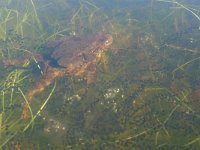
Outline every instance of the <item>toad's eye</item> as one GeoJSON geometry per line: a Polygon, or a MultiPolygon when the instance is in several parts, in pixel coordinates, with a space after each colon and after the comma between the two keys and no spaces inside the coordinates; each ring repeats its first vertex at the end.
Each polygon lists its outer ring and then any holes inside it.
{"type": "Polygon", "coordinates": [[[106,43],[104,44],[109,44],[109,40],[108,40],[104,42],[106,43]]]}

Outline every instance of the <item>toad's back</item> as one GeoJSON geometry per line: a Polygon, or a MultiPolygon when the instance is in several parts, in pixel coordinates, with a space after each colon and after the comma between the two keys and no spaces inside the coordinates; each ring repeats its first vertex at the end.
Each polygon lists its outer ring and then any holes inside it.
{"type": "Polygon", "coordinates": [[[109,47],[112,42],[112,38],[111,36],[101,32],[94,35],[85,36],[75,37],[65,37],[58,40],[52,43],[50,43],[51,47],[52,47],[55,49],[51,55],[51,58],[57,61],[58,64],[63,67],[66,67],[71,64],[75,64],[80,63],[87,62],[91,61],[96,58],[98,54],[103,52],[104,51],[109,47]]]}

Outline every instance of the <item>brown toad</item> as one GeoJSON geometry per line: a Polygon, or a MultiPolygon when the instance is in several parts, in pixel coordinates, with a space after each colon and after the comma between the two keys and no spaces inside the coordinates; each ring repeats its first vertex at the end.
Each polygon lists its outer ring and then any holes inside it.
{"type": "MultiPolygon", "coordinates": [[[[60,77],[65,75],[76,76],[81,76],[86,74],[88,83],[92,81],[91,76],[93,76],[96,71],[96,65],[101,57],[103,52],[107,50],[112,43],[113,40],[111,35],[106,34],[102,32],[100,32],[95,35],[84,36],[74,37],[64,37],[57,40],[53,42],[48,43],[47,46],[54,49],[49,59],[45,59],[42,55],[38,54],[29,55],[22,57],[24,58],[9,60],[3,62],[8,65],[14,65],[22,63],[34,59],[39,62],[43,63],[45,67],[42,68],[43,74],[43,78],[36,83],[27,93],[26,96],[29,101],[30,102],[34,95],[42,91],[53,82],[56,77],[60,77]]],[[[27,104],[23,103],[23,109],[22,118],[27,118],[28,110],[27,104]]]]}

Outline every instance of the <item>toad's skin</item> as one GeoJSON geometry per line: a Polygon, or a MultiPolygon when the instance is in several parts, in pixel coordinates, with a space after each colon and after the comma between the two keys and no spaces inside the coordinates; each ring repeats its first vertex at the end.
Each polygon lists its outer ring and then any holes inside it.
{"type": "MultiPolygon", "coordinates": [[[[40,80],[27,92],[26,97],[30,102],[35,94],[42,92],[43,90],[53,82],[55,78],[67,75],[72,76],[81,76],[86,74],[87,82],[90,83],[92,78],[96,71],[96,65],[102,55],[102,53],[106,51],[113,42],[112,36],[106,34],[101,32],[94,35],[75,37],[64,37],[57,40],[53,42],[49,42],[46,46],[53,48],[54,50],[51,55],[51,58],[47,60],[42,55],[38,54],[28,55],[23,57],[19,59],[8,60],[4,62],[7,65],[14,65],[26,62],[34,59],[42,63],[44,67],[42,69],[43,73],[43,78],[40,80]]],[[[28,109],[27,104],[23,103],[23,112],[21,117],[24,119],[28,117],[28,109]]]]}

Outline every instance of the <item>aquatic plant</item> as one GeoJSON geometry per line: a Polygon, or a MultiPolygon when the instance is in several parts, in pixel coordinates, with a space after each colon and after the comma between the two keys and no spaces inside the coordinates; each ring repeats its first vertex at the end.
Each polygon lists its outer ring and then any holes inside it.
{"type": "Polygon", "coordinates": [[[18,100],[19,96],[16,96],[19,88],[21,90],[20,86],[28,76],[24,75],[24,71],[22,70],[15,70],[8,74],[8,75],[5,80],[1,81],[1,97],[1,101],[0,103],[2,108],[0,109],[1,111],[0,116],[1,116],[0,136],[1,137],[0,148],[1,148],[18,133],[20,128],[21,124],[19,124],[20,120],[19,116],[19,112],[18,108],[20,104],[20,101],[18,100]],[[9,132],[9,134],[6,133],[9,132]]]}
{"type": "Polygon", "coordinates": [[[163,2],[175,4],[185,10],[189,12],[196,18],[197,18],[198,21],[200,21],[200,16],[196,13],[198,13],[198,10],[194,9],[184,5],[185,4],[182,4],[174,0],[168,1],[170,0],[157,0],[155,1],[162,2],[163,2]]]}
{"type": "MultiPolygon", "coordinates": [[[[42,25],[36,10],[37,8],[32,0],[28,1],[31,3],[26,3],[26,7],[32,6],[33,9],[24,9],[24,2],[4,1],[4,0],[0,2],[0,11],[1,15],[0,24],[1,24],[0,29],[0,44],[1,42],[0,49],[0,60],[1,62],[9,58],[9,59],[17,57],[25,53],[31,53],[32,47],[39,43],[32,43],[29,40],[37,37],[39,41],[40,34],[45,34],[38,31],[42,31],[42,25]],[[20,10],[13,5],[11,5],[15,2],[22,6],[20,10]],[[29,34],[34,32],[39,35],[33,34],[29,34]]],[[[26,122],[21,121],[20,116],[21,108],[20,104],[22,99],[26,100],[24,93],[24,87],[27,81],[31,79],[29,75],[24,68],[27,67],[30,62],[26,62],[17,68],[2,69],[1,72],[5,75],[1,81],[1,85],[0,90],[1,94],[0,109],[0,137],[1,139],[0,144],[0,148],[4,147],[8,142],[14,138],[17,134],[21,132],[21,128],[28,129],[29,125],[33,123],[34,120],[45,106],[51,96],[49,97],[36,114],[36,115],[32,114],[32,110],[29,104],[29,110],[32,115],[32,119],[28,126],[26,122]]],[[[2,63],[1,66],[3,68],[2,63]]]]}
{"type": "MultiPolygon", "coordinates": [[[[157,9],[155,14],[153,7],[158,4],[151,0],[152,13],[150,17],[145,7],[140,14],[133,10],[133,4],[128,11],[110,7],[112,9],[104,12],[104,8],[95,1],[85,0],[81,0],[71,4],[70,1],[59,0],[58,2],[50,1],[46,4],[39,6],[37,2],[30,0],[25,3],[27,9],[20,10],[11,7],[12,0],[9,1],[6,5],[1,22],[0,32],[2,32],[0,40],[1,44],[0,49],[1,58],[16,58],[20,55],[32,53],[32,51],[39,51],[45,54],[47,52],[40,46],[45,42],[64,35],[76,35],[92,33],[101,30],[111,33],[114,38],[114,45],[112,49],[115,55],[110,52],[102,57],[102,61],[98,65],[98,73],[96,77],[96,81],[91,85],[86,85],[83,79],[79,79],[71,77],[59,79],[56,88],[56,83],[42,94],[48,95],[46,99],[42,97],[42,101],[35,101],[30,104],[26,98],[26,90],[36,77],[26,71],[26,67],[30,68],[29,64],[38,66],[38,62],[24,64],[17,67],[11,67],[4,69],[3,76],[6,82],[10,81],[9,86],[2,80],[1,92],[0,137],[3,141],[0,145],[9,147],[9,141],[15,141],[15,136],[23,134],[23,138],[19,141],[23,148],[24,145],[31,149],[46,149],[47,147],[51,149],[124,149],[164,149],[169,147],[172,149],[179,145],[180,149],[189,147],[199,143],[199,116],[197,112],[190,103],[190,95],[194,87],[190,83],[187,75],[193,76],[188,70],[191,63],[197,62],[199,58],[195,58],[188,55],[187,59],[182,59],[177,61],[176,57],[167,57],[172,55],[175,49],[174,44],[166,43],[165,47],[160,47],[158,39],[164,39],[163,34],[169,31],[174,32],[174,28],[170,28],[171,18],[169,18],[173,12],[169,12],[165,9],[163,14],[157,9]],[[62,135],[53,136],[43,133],[43,123],[39,122],[36,123],[38,117],[44,111],[45,105],[49,114],[62,120],[67,127],[62,135]],[[31,114],[31,119],[27,122],[20,122],[19,118],[21,109],[20,104],[23,101],[28,104],[31,114]],[[161,28],[159,20],[156,15],[162,16],[163,21],[167,21],[165,28],[161,28]],[[154,33],[151,27],[154,24],[161,33],[154,33]],[[177,75],[183,68],[184,72],[179,80],[176,79],[177,75]],[[58,11],[54,11],[53,6],[54,4],[58,6],[58,11]],[[117,105],[117,112],[114,111],[112,104],[117,105]],[[11,106],[7,107],[11,103],[16,107],[11,110],[11,106]],[[50,14],[42,14],[43,10],[51,10],[46,12],[50,14]],[[15,27],[10,27],[13,23],[17,23],[15,27]],[[165,76],[160,78],[158,72],[165,76]],[[171,73],[175,75],[172,82],[171,73]],[[50,98],[56,99],[58,101],[50,101],[50,98]],[[6,131],[12,133],[5,136],[6,131]],[[195,59],[185,63],[190,58],[195,59]],[[28,27],[32,31],[26,31],[28,27]],[[34,133],[27,136],[26,133],[34,133]],[[18,18],[16,22],[13,18],[18,18]]],[[[177,1],[179,3],[172,3],[177,12],[177,7],[181,7],[183,11],[190,12],[194,17],[195,15],[184,7],[189,9],[198,15],[195,10],[188,6],[177,1]]],[[[198,53],[192,49],[188,48],[184,50],[181,45],[178,45],[183,52],[191,52],[193,56],[198,53]]],[[[128,2],[132,4],[131,0],[116,3],[124,4],[128,2]]],[[[181,12],[184,19],[188,23],[187,16],[181,12]]],[[[18,6],[21,2],[16,0],[18,6]]],[[[40,121],[45,117],[41,116],[40,121]]],[[[183,53],[178,51],[177,54],[183,53]]],[[[111,3],[107,1],[104,3],[111,3]]]]}

